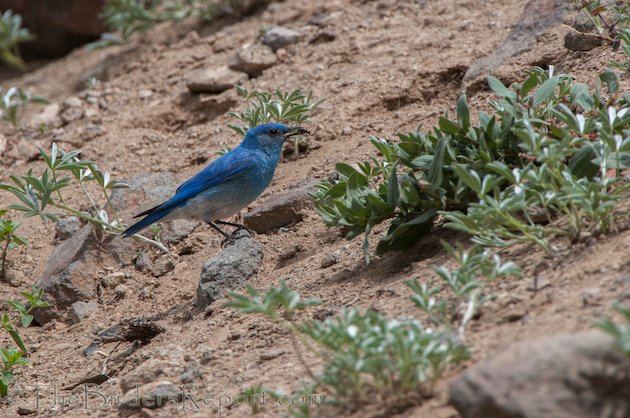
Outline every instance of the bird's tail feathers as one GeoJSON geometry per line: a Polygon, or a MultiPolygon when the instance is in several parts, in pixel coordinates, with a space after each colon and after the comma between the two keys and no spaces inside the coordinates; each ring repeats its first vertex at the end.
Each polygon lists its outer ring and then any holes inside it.
{"type": "Polygon", "coordinates": [[[145,228],[158,221],[170,213],[170,208],[161,208],[158,206],[142,213],[134,217],[135,218],[145,215],[148,215],[141,220],[137,222],[121,233],[125,238],[133,235],[139,232],[145,228]]]}
{"type": "Polygon", "coordinates": [[[137,218],[148,215],[152,213],[164,205],[162,204],[161,204],[145,211],[134,216],[133,217],[134,219],[137,218]]]}

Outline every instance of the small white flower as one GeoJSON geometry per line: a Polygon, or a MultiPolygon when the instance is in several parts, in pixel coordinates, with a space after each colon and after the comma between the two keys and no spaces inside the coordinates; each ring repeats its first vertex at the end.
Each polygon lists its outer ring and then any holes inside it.
{"type": "Polygon", "coordinates": [[[358,334],[358,327],[355,325],[350,325],[347,329],[347,334],[352,338],[356,338],[356,337],[358,334]]]}

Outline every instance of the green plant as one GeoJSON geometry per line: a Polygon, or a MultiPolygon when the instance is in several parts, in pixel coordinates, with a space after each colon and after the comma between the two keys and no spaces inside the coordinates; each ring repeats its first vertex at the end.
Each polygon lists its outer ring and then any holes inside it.
{"type": "Polygon", "coordinates": [[[149,229],[153,235],[155,241],[161,243],[161,228],[158,224],[154,224],[149,226],[149,229]]]}
{"type": "Polygon", "coordinates": [[[624,53],[626,57],[621,61],[612,60],[610,65],[621,70],[623,75],[627,76],[630,72],[630,30],[626,28],[618,32],[616,39],[615,45],[619,45],[619,46],[624,53]]]}
{"type": "Polygon", "coordinates": [[[622,70],[625,75],[630,74],[630,31],[628,28],[630,24],[630,5],[627,1],[605,2],[605,3],[600,0],[573,0],[573,3],[578,7],[578,11],[582,12],[589,20],[593,26],[598,36],[611,44],[614,51],[618,50],[620,47],[627,57],[621,62],[615,60],[611,61],[611,65],[622,70]]]}
{"type": "Polygon", "coordinates": [[[10,121],[14,127],[18,127],[18,120],[19,112],[31,103],[44,104],[49,102],[42,96],[34,95],[20,88],[12,87],[5,91],[0,86],[0,94],[1,98],[0,105],[0,114],[2,119],[5,120],[10,121]]]}
{"type": "MultiPolygon", "coordinates": [[[[246,295],[231,293],[233,301],[225,304],[247,314],[263,314],[287,330],[292,337],[297,354],[314,384],[311,393],[318,388],[333,396],[325,402],[333,407],[354,409],[363,403],[377,400],[389,406],[418,393],[428,394],[432,389],[434,384],[448,365],[468,358],[468,349],[450,338],[444,333],[425,328],[415,319],[389,319],[384,314],[370,310],[362,314],[358,309],[345,310],[338,316],[321,321],[296,322],[292,320],[297,312],[319,302],[312,300],[302,300],[297,292],[289,289],[283,281],[280,288],[271,288],[264,296],[249,286],[246,295]],[[323,372],[317,375],[310,369],[300,351],[300,342],[323,361],[323,372]],[[277,311],[282,306],[282,312],[277,311]]],[[[306,411],[292,411],[297,414],[306,411]]]]}
{"type": "MultiPolygon", "coordinates": [[[[229,112],[228,114],[238,120],[239,124],[229,124],[230,128],[240,135],[245,135],[248,129],[267,122],[273,122],[296,125],[301,125],[310,121],[311,112],[319,106],[326,99],[312,100],[312,93],[305,94],[300,90],[295,90],[291,92],[276,90],[272,93],[256,91],[250,91],[240,86],[236,86],[238,94],[246,100],[247,104],[246,109],[242,112],[229,112]]],[[[297,155],[299,151],[311,148],[308,140],[300,136],[293,136],[292,141],[293,154],[297,155]]]]}
{"type": "Polygon", "coordinates": [[[22,27],[22,17],[18,14],[14,14],[11,10],[7,10],[0,15],[0,61],[19,69],[23,69],[25,64],[20,55],[18,47],[18,43],[34,39],[34,37],[28,29],[22,27]]]}
{"type": "Polygon", "coordinates": [[[435,296],[443,290],[438,287],[430,288],[424,283],[420,284],[417,279],[408,280],[406,283],[413,292],[412,299],[417,306],[429,315],[429,320],[444,328],[450,329],[456,316],[460,317],[459,333],[460,338],[464,339],[465,327],[474,316],[484,301],[483,290],[486,281],[491,281],[502,277],[521,276],[523,271],[511,261],[503,263],[497,254],[492,254],[486,249],[476,246],[466,251],[461,245],[453,247],[442,241],[444,247],[450,255],[458,264],[457,268],[450,270],[443,266],[433,267],[434,272],[443,280],[454,297],[439,299],[435,296]],[[465,302],[463,312],[458,312],[462,298],[465,302]]]}
{"type": "MultiPolygon", "coordinates": [[[[25,175],[18,177],[14,175],[10,176],[12,184],[0,183],[0,190],[11,192],[20,202],[8,207],[22,213],[26,218],[38,216],[45,222],[49,220],[58,222],[61,214],[50,211],[50,209],[61,210],[63,214],[75,216],[94,225],[98,230],[111,235],[118,235],[125,229],[110,198],[111,190],[128,186],[111,178],[110,173],[100,171],[96,163],[78,159],[80,151],[62,152],[54,142],[49,155],[40,147],[40,154],[47,167],[39,176],[33,174],[32,169],[25,175]],[[78,186],[89,204],[91,211],[80,210],[71,206],[63,197],[63,190],[72,185],[78,186]],[[110,213],[98,205],[87,187],[87,183],[95,183],[110,213]],[[110,215],[114,217],[110,221],[110,215]]],[[[165,252],[168,251],[164,245],[155,240],[136,234],[134,238],[153,245],[165,252]]]]}
{"type": "Polygon", "coordinates": [[[295,90],[291,92],[284,92],[276,89],[273,93],[254,91],[249,91],[245,88],[240,86],[236,86],[238,94],[247,101],[247,108],[242,112],[229,112],[228,114],[236,118],[242,124],[231,124],[228,126],[241,135],[245,135],[247,130],[260,124],[269,122],[286,123],[298,125],[304,124],[310,120],[310,113],[322,103],[326,99],[320,99],[316,101],[312,101],[312,93],[305,94],[300,90],[295,90]]]}
{"type": "MultiPolygon", "coordinates": [[[[7,313],[4,313],[0,318],[0,327],[8,333],[18,347],[18,349],[11,347],[8,348],[0,347],[0,358],[2,361],[2,369],[0,379],[0,396],[5,398],[8,394],[8,387],[14,381],[13,367],[25,364],[29,361],[24,357],[28,355],[28,351],[24,342],[16,327],[7,313]]],[[[18,313],[21,325],[25,328],[31,324],[33,317],[30,313],[34,308],[44,308],[49,306],[48,302],[42,301],[43,289],[38,289],[34,286],[30,292],[21,292],[30,306],[27,307],[25,303],[12,300],[5,302],[18,313]]]]}
{"type": "Polygon", "coordinates": [[[106,33],[102,35],[100,40],[88,45],[89,50],[122,43],[126,41],[135,33],[143,33],[157,24],[168,21],[179,21],[191,17],[198,17],[209,19],[214,16],[216,5],[211,0],[186,0],[180,1],[148,0],[107,0],[100,16],[112,31],[120,32],[120,36],[113,33],[106,33]]]}
{"type": "Polygon", "coordinates": [[[13,369],[15,366],[27,364],[28,360],[22,356],[21,351],[11,348],[6,349],[0,346],[0,358],[2,361],[2,374],[0,380],[0,397],[4,397],[8,396],[8,389],[14,380],[14,376],[13,369]]]}
{"type": "MultiPolygon", "coordinates": [[[[0,241],[1,251],[0,280],[5,280],[8,251],[20,245],[24,246],[28,245],[27,240],[17,235],[16,231],[22,223],[0,218],[0,241]]],[[[4,210],[0,210],[0,217],[8,211],[4,210]]]]}
{"type": "Polygon", "coordinates": [[[501,99],[491,102],[492,114],[480,111],[476,125],[471,122],[470,110],[464,95],[457,102],[455,119],[440,117],[437,126],[429,133],[417,132],[400,136],[399,144],[373,137],[369,140],[382,156],[352,166],[341,163],[336,166],[338,180],[324,180],[312,194],[316,209],[327,225],[347,227],[347,240],[364,234],[364,254],[369,262],[368,239],[374,226],[391,218],[389,230],[380,240],[375,253],[407,248],[420,236],[431,231],[438,213],[449,222],[445,225],[473,235],[477,244],[500,246],[524,241],[533,242],[550,252],[548,236],[563,235],[577,241],[584,231],[606,233],[614,224],[614,207],[628,194],[627,180],[620,171],[630,166],[630,136],[626,134],[630,121],[628,96],[620,94],[618,77],[611,70],[602,74],[594,91],[564,75],[554,75],[552,66],[548,71],[535,67],[523,83],[507,87],[494,77],[488,77],[489,86],[501,99]],[[544,213],[544,222],[555,222],[546,228],[529,213],[537,208],[544,213]],[[608,97],[602,93],[601,82],[608,87],[608,97]],[[566,220],[555,221],[561,214],[566,220]]]}
{"type": "MultiPolygon", "coordinates": [[[[511,130],[518,138],[524,161],[520,166],[511,166],[499,161],[492,161],[479,169],[471,165],[454,167],[459,178],[477,194],[479,200],[469,205],[467,213],[457,211],[441,212],[449,222],[446,226],[471,234],[476,243],[489,246],[504,246],[519,242],[534,242],[548,252],[552,251],[548,240],[549,236],[566,236],[573,242],[578,241],[583,234],[606,233],[615,225],[615,206],[628,195],[629,184],[622,171],[630,166],[630,137],[626,134],[630,125],[630,116],[627,97],[619,97],[619,83],[614,72],[604,72],[599,79],[607,85],[609,97],[605,98],[598,87],[592,94],[585,85],[578,84],[572,85],[568,79],[550,74],[540,87],[553,102],[537,118],[516,109],[513,113],[519,123],[511,130]],[[543,225],[531,217],[528,208],[539,208],[544,215],[544,219],[549,225],[543,225]],[[553,221],[560,214],[562,219],[553,221]],[[554,84],[560,89],[556,93],[554,84]]],[[[517,109],[523,101],[516,95],[517,86],[511,90],[495,86],[495,92],[503,98],[496,104],[501,107],[517,109]]]]}
{"type": "Polygon", "coordinates": [[[630,23],[630,5],[624,1],[611,2],[608,4],[603,4],[601,0],[573,0],[574,5],[578,6],[578,11],[583,13],[590,21],[599,35],[605,37],[614,43],[618,42],[619,30],[627,28],[630,23]]]}
{"type": "Polygon", "coordinates": [[[606,318],[598,323],[599,328],[606,332],[613,337],[616,345],[622,352],[628,356],[630,356],[630,308],[620,303],[616,303],[613,308],[621,315],[625,322],[622,324],[615,323],[611,318],[606,318]]]}

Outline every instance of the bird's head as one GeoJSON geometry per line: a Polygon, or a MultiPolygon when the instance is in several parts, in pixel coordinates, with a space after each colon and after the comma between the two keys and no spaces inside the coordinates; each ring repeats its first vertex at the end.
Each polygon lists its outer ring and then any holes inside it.
{"type": "Polygon", "coordinates": [[[261,147],[266,150],[279,153],[284,142],[288,138],[295,135],[302,135],[309,134],[309,131],[301,127],[288,127],[282,124],[274,123],[265,123],[257,126],[248,130],[243,143],[248,146],[252,146],[261,147]]]}

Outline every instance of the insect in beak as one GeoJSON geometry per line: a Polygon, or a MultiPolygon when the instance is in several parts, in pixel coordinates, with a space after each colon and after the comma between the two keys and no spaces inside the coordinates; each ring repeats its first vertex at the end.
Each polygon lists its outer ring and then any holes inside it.
{"type": "Polygon", "coordinates": [[[284,134],[284,139],[297,135],[307,135],[311,133],[306,129],[301,127],[296,127],[291,129],[291,130],[284,134]]]}

